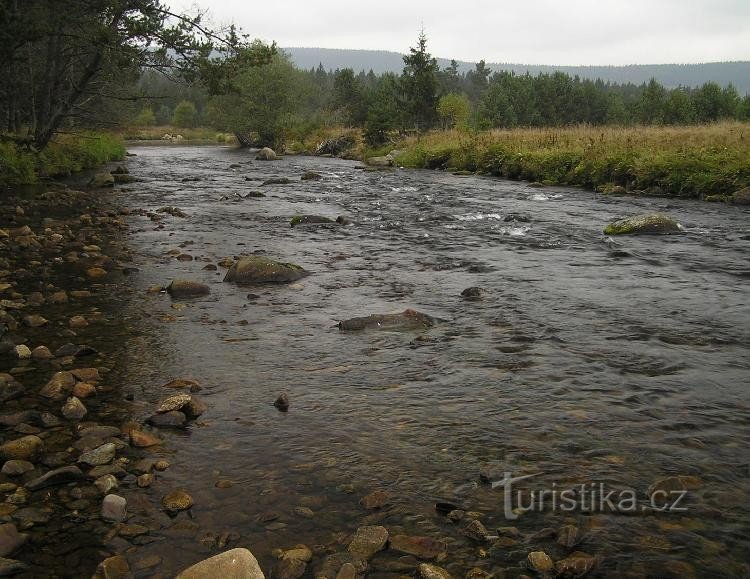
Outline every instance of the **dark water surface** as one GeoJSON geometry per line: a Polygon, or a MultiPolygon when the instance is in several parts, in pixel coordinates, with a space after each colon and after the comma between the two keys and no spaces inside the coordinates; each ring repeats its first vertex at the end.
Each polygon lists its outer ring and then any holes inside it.
{"type": "MultiPolygon", "coordinates": [[[[568,188],[534,189],[523,183],[422,171],[365,172],[346,160],[288,157],[276,163],[255,162],[251,153],[222,147],[135,147],[127,165],[137,181],[118,194],[133,210],[178,205],[189,217],[164,216],[163,228],[144,217],[132,217],[130,239],[140,271],[130,276],[138,295],[122,307],[133,333],[120,366],[122,388],[136,397],[136,417],[144,419],[169,392],[159,386],[177,376],[199,379],[209,410],[186,432],[166,433],[167,447],[153,452],[173,463],[151,489],[126,491],[131,512],[139,513],[139,497],[183,487],[196,499],[191,518],[184,513],[137,550],[137,558],[159,554],[165,576],[218,551],[213,539],[230,532],[231,546],[248,546],[268,570],[274,548],[303,543],[333,552],[361,524],[382,524],[391,531],[447,539],[449,557],[441,564],[459,578],[473,567],[512,576],[529,551],[542,549],[558,560],[568,552],[552,539],[529,539],[536,531],[573,522],[585,535],[576,549],[601,557],[600,576],[741,576],[748,573],[750,373],[749,209],[690,201],[607,197],[568,188]],[[503,514],[503,491],[479,482],[482,469],[491,476],[538,474],[513,487],[529,491],[603,482],[609,489],[631,489],[645,503],[648,486],[666,475],[688,475],[701,479],[678,513],[528,512],[509,522],[503,514]],[[290,286],[243,288],[222,281],[225,270],[203,271],[205,263],[252,252],[303,265],[312,275],[290,286]],[[479,547],[434,509],[435,501],[449,501],[478,514],[488,529],[514,525],[527,537],[506,548],[479,547]],[[340,333],[337,320],[413,308],[447,321],[426,332],[340,333]],[[613,218],[655,210],[674,216],[687,230],[682,236],[607,238],[600,231],[613,218]],[[210,283],[210,297],[175,301],[162,294],[143,298],[148,286],[165,285],[174,276],[210,283]],[[354,226],[289,227],[294,214],[347,215],[354,226]],[[390,492],[391,505],[373,514],[358,499],[377,488],[390,492]],[[462,300],[462,289],[479,285],[487,291],[482,301],[462,300]],[[284,390],[292,400],[289,413],[279,413],[271,403],[284,390]],[[289,185],[260,186],[264,178],[289,177],[289,185]],[[321,181],[299,181],[307,169],[323,174],[321,181]],[[170,250],[192,254],[196,262],[177,261],[170,250]],[[252,191],[264,191],[266,198],[236,199],[252,191]],[[233,480],[232,488],[215,488],[219,479],[233,480]]],[[[387,575],[398,555],[385,552],[371,561],[371,572],[387,575]]]]}

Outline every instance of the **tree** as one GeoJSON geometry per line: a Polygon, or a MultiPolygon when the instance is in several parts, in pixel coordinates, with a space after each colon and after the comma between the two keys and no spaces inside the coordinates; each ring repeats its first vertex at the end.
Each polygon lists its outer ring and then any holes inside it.
{"type": "Polygon", "coordinates": [[[695,116],[695,112],[687,89],[680,87],[669,92],[664,104],[663,113],[663,123],[672,125],[688,124],[694,121],[695,116]]]}
{"type": "Polygon", "coordinates": [[[195,105],[191,102],[183,99],[175,108],[174,113],[172,118],[172,122],[175,126],[183,128],[190,128],[195,126],[196,124],[198,114],[195,105]]]}
{"type": "Polygon", "coordinates": [[[393,74],[387,73],[382,77],[378,86],[371,97],[367,120],[365,125],[364,138],[367,144],[374,147],[381,146],[389,141],[392,132],[403,124],[403,116],[404,107],[401,99],[400,81],[393,74]]]}
{"type": "Polygon", "coordinates": [[[134,120],[135,125],[141,127],[154,125],[156,122],[156,115],[151,107],[144,107],[137,116],[134,120]]]}
{"type": "Polygon", "coordinates": [[[409,54],[403,57],[404,65],[402,76],[402,83],[411,119],[419,130],[429,129],[435,124],[437,116],[436,108],[437,104],[437,78],[438,66],[436,61],[427,50],[427,38],[423,30],[419,35],[416,49],[412,47],[409,54]]]}
{"type": "Polygon", "coordinates": [[[348,125],[359,125],[364,122],[366,115],[366,105],[362,93],[362,87],[360,81],[354,76],[354,72],[350,67],[337,71],[334,77],[333,96],[333,106],[340,114],[344,123],[348,125]]]}
{"type": "Polygon", "coordinates": [[[664,107],[666,96],[666,92],[663,86],[658,83],[653,77],[644,88],[639,103],[639,121],[645,124],[657,124],[663,122],[664,107]]]}
{"type": "MultiPolygon", "coordinates": [[[[4,89],[0,94],[0,111],[5,118],[8,131],[18,136],[25,127],[28,141],[37,149],[43,149],[61,127],[92,122],[92,113],[104,100],[117,99],[128,101],[138,100],[138,95],[125,95],[121,89],[144,68],[179,72],[193,79],[203,76],[210,82],[229,75],[235,58],[251,58],[245,44],[232,28],[228,34],[211,31],[202,25],[200,15],[177,14],[157,0],[4,0],[0,8],[0,72],[4,79],[4,89]],[[217,58],[211,54],[218,44],[231,53],[230,58],[217,58]]],[[[267,60],[276,47],[265,47],[251,56],[267,60]]]]}
{"type": "Polygon", "coordinates": [[[453,93],[449,93],[438,100],[437,111],[441,119],[444,128],[466,128],[470,112],[470,103],[468,99],[465,95],[453,93]]]}

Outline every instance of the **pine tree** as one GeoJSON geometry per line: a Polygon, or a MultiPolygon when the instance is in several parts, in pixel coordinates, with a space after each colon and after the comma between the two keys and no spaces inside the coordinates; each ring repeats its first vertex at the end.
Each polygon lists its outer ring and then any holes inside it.
{"type": "Polygon", "coordinates": [[[405,66],[402,75],[402,86],[409,108],[411,119],[415,124],[418,130],[425,130],[434,126],[437,119],[437,80],[438,66],[436,61],[427,50],[427,38],[423,30],[418,37],[418,43],[416,48],[410,48],[410,54],[403,57],[405,66]]]}

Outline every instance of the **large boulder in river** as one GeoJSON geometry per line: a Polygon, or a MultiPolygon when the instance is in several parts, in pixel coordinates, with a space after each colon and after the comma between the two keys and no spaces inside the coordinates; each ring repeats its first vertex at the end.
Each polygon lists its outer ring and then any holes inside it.
{"type": "Polygon", "coordinates": [[[372,329],[375,330],[389,330],[393,331],[404,330],[423,330],[431,327],[437,324],[440,320],[436,318],[412,309],[407,309],[402,312],[387,314],[377,314],[345,320],[339,322],[339,329],[343,331],[356,331],[372,329]]]}
{"type": "Polygon", "coordinates": [[[240,284],[273,283],[289,283],[303,278],[310,273],[297,264],[279,262],[262,256],[248,256],[241,258],[231,266],[224,279],[225,282],[234,282],[240,284]]]}
{"type": "Polygon", "coordinates": [[[277,160],[278,158],[274,150],[268,147],[263,147],[258,153],[255,160],[270,161],[277,160]]]}
{"type": "Polygon", "coordinates": [[[633,216],[615,221],[611,223],[604,228],[604,234],[609,235],[638,234],[668,234],[681,233],[682,229],[678,223],[669,217],[659,213],[652,213],[633,216]]]}
{"type": "Polygon", "coordinates": [[[329,218],[323,216],[311,215],[295,215],[290,222],[291,227],[295,227],[296,225],[315,224],[328,224],[335,223],[335,221],[329,218]]]}
{"type": "Polygon", "coordinates": [[[393,166],[394,162],[393,157],[389,155],[378,157],[371,157],[366,159],[365,162],[367,165],[375,167],[389,167],[393,166]]]}
{"type": "Polygon", "coordinates": [[[750,186],[742,189],[735,192],[732,197],[732,202],[736,205],[750,205],[750,186]]]}

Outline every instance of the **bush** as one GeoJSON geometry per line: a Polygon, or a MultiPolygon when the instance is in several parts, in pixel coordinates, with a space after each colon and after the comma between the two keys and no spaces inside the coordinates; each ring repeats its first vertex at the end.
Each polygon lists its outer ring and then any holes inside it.
{"type": "Polygon", "coordinates": [[[195,126],[197,121],[197,109],[193,103],[185,100],[180,102],[175,108],[172,121],[175,126],[183,128],[191,128],[195,126]]]}

